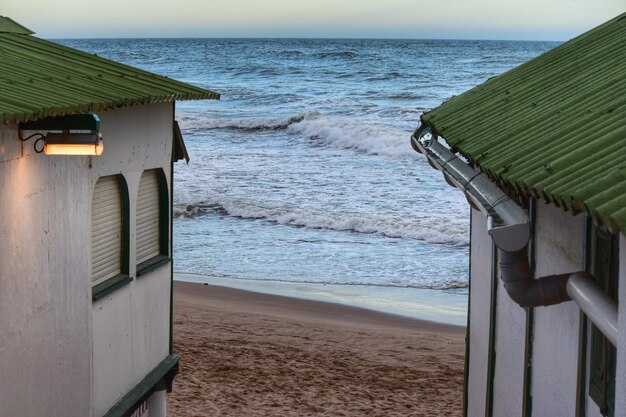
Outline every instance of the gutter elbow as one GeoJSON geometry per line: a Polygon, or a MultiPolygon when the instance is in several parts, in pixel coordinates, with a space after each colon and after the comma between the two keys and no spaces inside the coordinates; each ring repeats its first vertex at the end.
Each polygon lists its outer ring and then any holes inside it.
{"type": "Polygon", "coordinates": [[[499,263],[502,282],[510,298],[515,302],[522,307],[532,307],[554,305],[570,299],[567,293],[567,282],[571,274],[554,275],[541,278],[534,280],[529,267],[526,246],[523,249],[515,252],[510,252],[499,250],[500,261],[499,263]]]}

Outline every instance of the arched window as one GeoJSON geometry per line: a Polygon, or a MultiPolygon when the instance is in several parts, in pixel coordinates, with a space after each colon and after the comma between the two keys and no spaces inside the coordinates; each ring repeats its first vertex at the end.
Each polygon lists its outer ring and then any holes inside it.
{"type": "Polygon", "coordinates": [[[136,251],[137,273],[139,276],[148,269],[169,262],[168,253],[168,197],[165,177],[161,169],[151,169],[143,172],[140,180],[136,208],[136,251]]]}
{"type": "Polygon", "coordinates": [[[92,274],[93,297],[103,288],[108,287],[116,282],[120,281],[119,277],[127,277],[128,271],[128,252],[127,248],[128,236],[128,194],[125,181],[120,175],[100,177],[94,187],[92,202],[92,227],[91,232],[92,274]]]}

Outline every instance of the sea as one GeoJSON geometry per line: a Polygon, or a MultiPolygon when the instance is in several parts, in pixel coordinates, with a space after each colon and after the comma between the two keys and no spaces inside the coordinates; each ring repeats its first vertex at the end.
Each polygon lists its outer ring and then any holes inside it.
{"type": "Polygon", "coordinates": [[[444,40],[309,39],[73,39],[60,43],[221,93],[221,100],[177,101],[176,112],[191,159],[188,165],[180,162],[175,165],[174,198],[174,269],[180,276],[213,277],[229,283],[243,282],[358,288],[377,294],[396,289],[444,292],[466,298],[468,292],[469,208],[463,195],[450,187],[410,145],[410,134],[418,127],[421,114],[445,101],[558,45],[554,42],[444,40]]]}

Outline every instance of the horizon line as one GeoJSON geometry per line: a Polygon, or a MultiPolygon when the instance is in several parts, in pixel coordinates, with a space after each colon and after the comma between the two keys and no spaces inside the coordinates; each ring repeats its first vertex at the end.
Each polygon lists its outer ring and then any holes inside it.
{"type": "Polygon", "coordinates": [[[465,41],[474,42],[478,41],[497,42],[549,42],[560,43],[568,41],[566,40],[508,39],[468,38],[404,38],[382,37],[378,38],[374,37],[299,37],[277,36],[264,36],[260,37],[244,36],[172,36],[168,37],[158,36],[132,36],[124,37],[41,37],[50,41],[59,40],[168,40],[172,39],[183,40],[210,40],[208,39],[217,40],[372,40],[376,41],[380,40],[391,41],[465,41]]]}

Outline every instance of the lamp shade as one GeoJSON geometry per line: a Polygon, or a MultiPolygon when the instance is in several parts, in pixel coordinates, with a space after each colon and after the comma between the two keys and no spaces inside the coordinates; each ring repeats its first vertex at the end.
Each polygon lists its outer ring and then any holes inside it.
{"type": "Polygon", "coordinates": [[[93,155],[97,156],[102,154],[104,149],[101,133],[48,133],[45,138],[44,151],[46,155],[93,155]]]}

